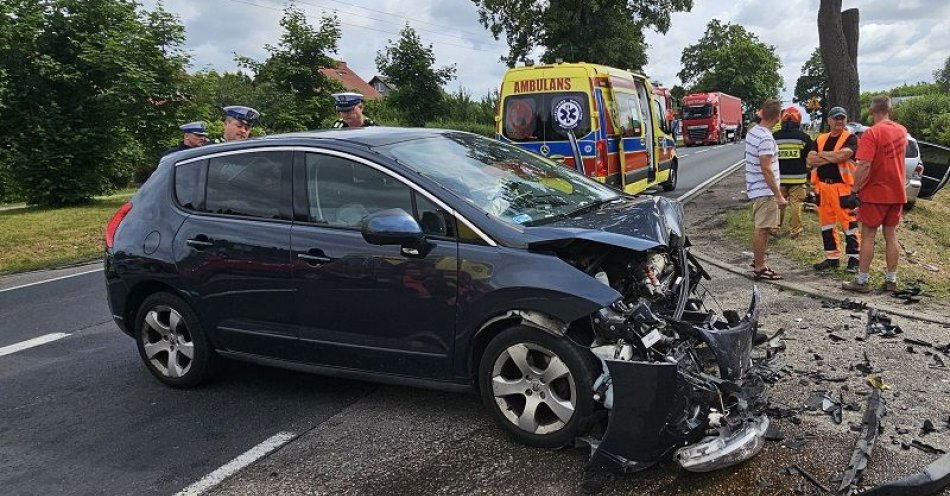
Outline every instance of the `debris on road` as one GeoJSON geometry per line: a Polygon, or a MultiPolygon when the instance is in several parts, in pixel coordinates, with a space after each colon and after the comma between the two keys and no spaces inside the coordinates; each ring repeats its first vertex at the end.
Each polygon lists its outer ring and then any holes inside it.
{"type": "Polygon", "coordinates": [[[800,465],[795,464],[787,468],[786,472],[790,475],[797,473],[803,477],[807,481],[812,484],[816,488],[822,492],[818,494],[830,493],[831,491],[808,472],[799,466],[800,465]]]}
{"type": "Polygon", "coordinates": [[[866,330],[866,335],[877,334],[887,338],[896,336],[904,332],[899,325],[893,324],[891,317],[886,312],[872,308],[868,310],[868,318],[866,330]]]}
{"type": "Polygon", "coordinates": [[[832,309],[842,309],[852,311],[863,311],[867,309],[867,303],[849,298],[835,302],[826,300],[822,301],[822,307],[832,309]]]}
{"type": "Polygon", "coordinates": [[[857,440],[847,469],[842,476],[841,483],[838,490],[839,495],[849,496],[855,493],[864,471],[870,458],[879,435],[882,430],[881,420],[886,414],[886,402],[881,398],[879,389],[872,389],[862,421],[863,428],[857,440]]]}
{"type": "Polygon", "coordinates": [[[898,480],[886,483],[861,493],[862,496],[923,496],[932,495],[950,486],[950,455],[944,455],[927,466],[921,471],[898,480]]]}
{"type": "Polygon", "coordinates": [[[923,442],[918,440],[913,440],[909,445],[930,454],[946,454],[946,451],[923,442]]]}

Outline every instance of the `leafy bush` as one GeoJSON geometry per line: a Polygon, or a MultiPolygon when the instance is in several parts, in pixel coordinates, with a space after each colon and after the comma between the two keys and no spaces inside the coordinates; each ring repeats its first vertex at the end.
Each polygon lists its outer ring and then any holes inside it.
{"type": "Polygon", "coordinates": [[[898,105],[894,110],[893,119],[906,127],[909,133],[918,139],[950,147],[950,94],[944,93],[932,93],[908,100],[898,105]]]}

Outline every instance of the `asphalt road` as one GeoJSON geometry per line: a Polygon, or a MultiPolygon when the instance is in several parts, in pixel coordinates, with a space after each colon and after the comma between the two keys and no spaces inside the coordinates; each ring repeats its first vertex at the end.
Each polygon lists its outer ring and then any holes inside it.
{"type": "MultiPolygon", "coordinates": [[[[0,280],[0,349],[53,333],[69,334],[59,340],[0,356],[0,494],[173,494],[279,432],[303,433],[374,390],[374,385],[232,363],[222,378],[207,387],[190,391],[167,388],[152,378],[141,363],[132,339],[121,333],[112,321],[107,307],[101,270],[16,289],[9,288],[47,278],[41,273],[0,280]]],[[[679,187],[665,196],[677,197],[741,158],[741,144],[681,149],[679,187]]],[[[54,277],[97,269],[91,266],[47,274],[54,277]]],[[[470,401],[463,396],[448,396],[461,402],[470,401]]]]}
{"type": "Polygon", "coordinates": [[[730,144],[709,146],[683,147],[678,147],[679,163],[679,175],[677,189],[671,192],[656,192],[656,194],[672,198],[676,198],[698,185],[707,179],[743,158],[744,142],[730,144]]]}

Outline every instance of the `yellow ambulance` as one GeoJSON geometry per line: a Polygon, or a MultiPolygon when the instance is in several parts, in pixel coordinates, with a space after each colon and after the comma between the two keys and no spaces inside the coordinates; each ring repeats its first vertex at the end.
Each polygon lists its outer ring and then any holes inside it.
{"type": "Polygon", "coordinates": [[[507,71],[501,84],[499,110],[496,119],[496,139],[518,145],[537,154],[559,161],[597,180],[634,194],[655,186],[671,192],[676,187],[678,164],[675,146],[665,101],[646,77],[616,68],[586,63],[559,63],[514,68],[507,71]]]}

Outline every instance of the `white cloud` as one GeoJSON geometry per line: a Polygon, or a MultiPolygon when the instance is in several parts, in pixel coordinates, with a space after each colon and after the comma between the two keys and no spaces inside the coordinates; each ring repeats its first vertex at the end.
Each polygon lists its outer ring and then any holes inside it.
{"type": "MultiPolygon", "coordinates": [[[[508,50],[503,40],[497,41],[478,23],[475,5],[468,0],[296,0],[314,23],[325,13],[336,13],[344,23],[338,58],[346,60],[350,67],[367,80],[376,74],[375,56],[406,23],[414,27],[424,42],[433,45],[438,65],[456,64],[458,79],[449,85],[450,90],[462,86],[479,96],[497,88],[506,67],[497,60],[508,50]]],[[[647,33],[650,61],[644,72],[668,86],[679,83],[680,56],[684,47],[695,42],[703,35],[707,22],[713,18],[741,24],[766,43],[774,45],[781,61],[785,88],[783,99],[789,101],[802,65],[818,43],[817,26],[818,0],[787,0],[779,3],[754,0],[723,2],[696,0],[693,12],[673,14],[671,28],[665,36],[651,31],[647,33]]],[[[942,64],[950,50],[950,29],[946,26],[950,13],[950,3],[945,0],[845,0],[844,8],[859,7],[861,14],[859,69],[862,90],[880,90],[900,84],[932,79],[932,72],[942,64]]],[[[193,54],[193,69],[213,68],[222,71],[235,69],[234,52],[260,59],[266,56],[263,45],[276,43],[280,34],[279,21],[284,2],[280,0],[164,0],[166,9],[180,16],[187,30],[187,47],[193,54]]],[[[146,8],[153,8],[157,0],[143,0],[146,8]]]]}

